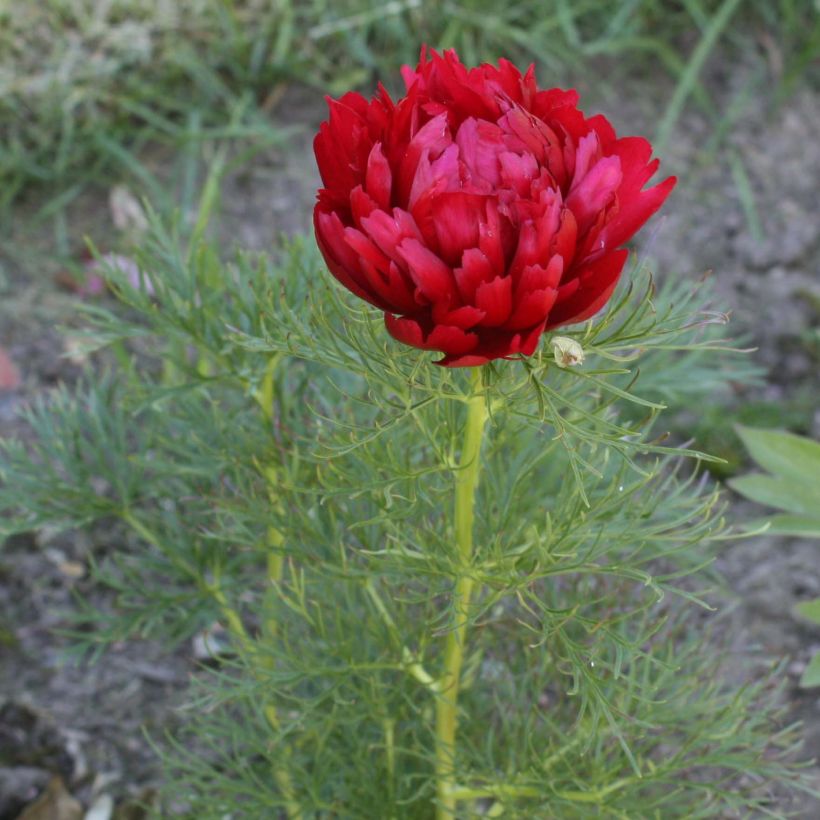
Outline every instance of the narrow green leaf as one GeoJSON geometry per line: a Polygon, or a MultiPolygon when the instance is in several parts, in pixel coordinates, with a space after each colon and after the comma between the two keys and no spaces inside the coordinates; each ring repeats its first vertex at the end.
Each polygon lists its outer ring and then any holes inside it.
{"type": "Polygon", "coordinates": [[[811,515],[820,508],[820,495],[813,487],[779,479],[760,473],[756,473],[731,479],[729,485],[736,491],[748,498],[761,504],[800,514],[811,515]]]}
{"type": "MultiPolygon", "coordinates": [[[[808,482],[810,486],[820,487],[820,443],[808,438],[781,431],[747,427],[738,425],[736,430],[751,455],[760,466],[775,474],[808,482]]],[[[816,496],[820,499],[820,488],[816,496]]]]}
{"type": "Polygon", "coordinates": [[[820,597],[809,601],[802,602],[796,605],[795,610],[800,616],[814,622],[815,623],[820,624],[820,597]]]}
{"type": "Polygon", "coordinates": [[[725,0],[713,17],[694,51],[672,95],[657,131],[655,142],[657,150],[661,151],[671,135],[688,98],[696,86],[699,75],[712,49],[732,16],[740,4],[740,0],[725,0]]]}
{"type": "Polygon", "coordinates": [[[771,525],[769,529],[769,534],[796,536],[810,538],[820,538],[820,509],[815,516],[784,514],[775,515],[770,520],[771,525]]]}
{"type": "Polygon", "coordinates": [[[738,151],[734,151],[729,154],[729,164],[737,192],[743,209],[750,235],[755,241],[760,241],[763,237],[763,231],[754,192],[743,160],[738,151]]]}
{"type": "Polygon", "coordinates": [[[816,653],[813,657],[803,674],[799,683],[800,687],[805,688],[820,686],[820,653],[816,653]]]}

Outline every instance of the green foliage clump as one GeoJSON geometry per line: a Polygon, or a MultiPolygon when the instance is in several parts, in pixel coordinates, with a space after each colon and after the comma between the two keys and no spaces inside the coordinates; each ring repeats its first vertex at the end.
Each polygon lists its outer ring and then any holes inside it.
{"type": "MultiPolygon", "coordinates": [[[[820,443],[805,437],[781,431],[739,426],[738,432],[754,461],[767,472],[747,474],[734,479],[729,483],[733,489],[753,501],[783,511],[764,522],[772,534],[820,539],[820,443]]],[[[820,654],[815,654],[801,677],[801,686],[808,687],[820,686],[820,654]]],[[[796,608],[800,616],[820,625],[820,598],[799,603],[796,608]]]]}
{"type": "MultiPolygon", "coordinates": [[[[812,68],[820,43],[820,18],[805,0],[773,4],[759,0],[699,0],[676,5],[650,0],[577,2],[521,0],[500,4],[492,0],[276,0],[118,0],[47,0],[4,5],[0,16],[0,205],[9,205],[36,184],[57,190],[48,212],[66,207],[91,180],[108,184],[112,170],[129,157],[157,152],[157,146],[179,147],[227,135],[270,144],[276,135],[269,118],[287,83],[308,83],[336,95],[356,86],[371,86],[374,76],[391,84],[401,64],[415,62],[420,44],[459,49],[466,64],[505,56],[520,64],[537,61],[552,84],[575,82],[595,66],[596,84],[607,72],[599,67],[662,70],[675,85],[654,142],[658,148],[671,136],[685,106],[694,101],[713,121],[721,134],[730,130],[734,110],[750,99],[754,90],[746,87],[731,105],[717,105],[701,80],[704,66],[719,44],[746,57],[761,53],[756,34],[765,30],[770,62],[780,67],[776,78],[785,90],[812,68]]],[[[289,109],[283,119],[294,120],[289,109]]]]}
{"type": "Polygon", "coordinates": [[[434,366],[429,356],[390,341],[377,314],[334,286],[315,252],[297,239],[277,261],[242,254],[227,265],[201,237],[184,248],[175,233],[155,224],[139,255],[140,281],[109,271],[121,309],[90,305],[82,348],[102,361],[110,350],[117,367],[30,409],[33,444],[0,443],[0,532],[99,523],[123,528],[122,547],[96,558],[94,577],[112,591],[109,610],[86,609],[78,616],[76,644],[91,651],[130,636],[154,636],[174,644],[219,621],[232,641],[219,666],[197,672],[182,733],[157,741],[168,765],[168,796],[189,818],[274,817],[430,818],[435,813],[435,720],[445,639],[460,611],[452,589],[468,574],[475,589],[468,609],[453,793],[461,816],[549,817],[722,817],[753,812],[785,817],[775,801],[778,788],[807,788],[794,761],[795,732],[782,726],[777,671],[738,690],[728,681],[709,610],[718,600],[719,578],[708,568],[721,545],[732,536],[718,492],[692,465],[711,458],[668,437],[658,419],[676,387],[663,373],[715,365],[731,378],[731,347],[715,336],[698,292],[655,294],[649,278],[636,271],[602,317],[569,333],[587,353],[583,367],[562,369],[544,349],[530,358],[485,367],[479,384],[489,418],[476,503],[475,552],[466,568],[455,546],[452,503],[468,403],[476,401],[466,372],[434,366]]]}

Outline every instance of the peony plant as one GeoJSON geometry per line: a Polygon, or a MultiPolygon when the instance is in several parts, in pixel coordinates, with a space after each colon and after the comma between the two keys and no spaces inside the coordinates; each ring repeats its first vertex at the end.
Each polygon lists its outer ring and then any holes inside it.
{"type": "Polygon", "coordinates": [[[584,117],[573,92],[538,89],[532,68],[523,75],[507,61],[467,70],[454,55],[425,49],[400,101],[349,94],[334,102],[314,144],[324,183],[315,210],[316,243],[297,239],[273,258],[243,254],[226,261],[202,229],[219,179],[210,178],[193,236],[153,215],[150,234],[135,254],[140,281],[111,265],[106,276],[126,311],[90,305],[88,329],[72,340],[72,351],[96,358],[111,349],[119,366],[30,409],[28,442],[0,442],[0,532],[94,527],[106,534],[89,570],[111,597],[74,615],[76,646],[95,650],[128,638],[154,637],[184,648],[193,638],[214,648],[206,666],[198,668],[179,724],[157,740],[167,781],[158,815],[198,818],[524,818],[784,816],[784,786],[811,791],[796,765],[794,728],[783,728],[774,671],[740,688],[706,612],[720,602],[719,580],[707,567],[730,537],[719,492],[694,470],[710,456],[672,441],[658,420],[668,404],[716,394],[729,378],[743,380],[702,290],[674,283],[657,292],[649,274],[627,263],[625,244],[666,200],[675,178],[644,188],[658,166],[646,139],[618,136],[603,116],[584,117]]]}
{"type": "MultiPolygon", "coordinates": [[[[317,243],[330,270],[343,286],[383,311],[386,328],[400,343],[445,354],[437,363],[449,367],[478,367],[494,360],[533,355],[545,331],[593,317],[611,298],[628,257],[624,245],[661,206],[675,185],[674,176],[643,191],[659,165],[644,137],[619,138],[605,116],[584,117],[575,91],[539,90],[532,65],[524,75],[507,60],[467,70],[454,51],[423,49],[418,67],[403,71],[406,95],[394,103],[383,86],[370,102],[354,91],[329,102],[330,114],[313,143],[323,183],[314,212],[317,243]]],[[[473,572],[474,498],[480,470],[482,441],[490,400],[479,371],[473,372],[455,492],[454,533],[460,564],[453,592],[453,614],[437,686],[436,742],[437,818],[456,816],[459,790],[454,780],[457,706],[475,578],[473,572]]]]}

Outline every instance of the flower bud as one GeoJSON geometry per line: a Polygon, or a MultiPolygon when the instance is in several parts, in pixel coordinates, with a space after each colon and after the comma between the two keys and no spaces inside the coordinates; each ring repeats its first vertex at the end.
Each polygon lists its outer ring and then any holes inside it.
{"type": "Polygon", "coordinates": [[[560,367],[564,368],[583,364],[585,360],[585,354],[581,345],[575,340],[571,338],[562,336],[554,336],[550,341],[553,351],[556,364],[560,367]]]}

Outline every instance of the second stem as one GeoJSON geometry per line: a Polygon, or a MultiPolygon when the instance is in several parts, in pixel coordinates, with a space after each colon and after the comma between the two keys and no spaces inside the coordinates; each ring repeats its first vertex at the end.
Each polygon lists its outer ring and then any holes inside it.
{"type": "Polygon", "coordinates": [[[454,527],[456,540],[458,565],[453,602],[453,625],[446,638],[443,673],[438,694],[436,713],[436,752],[437,820],[455,817],[457,799],[453,792],[455,784],[454,773],[457,718],[457,704],[462,666],[464,657],[469,608],[474,584],[471,569],[473,553],[474,504],[480,471],[480,454],[484,428],[488,417],[487,404],[482,387],[482,373],[480,367],[472,371],[471,389],[459,465],[455,481],[454,527]]]}

